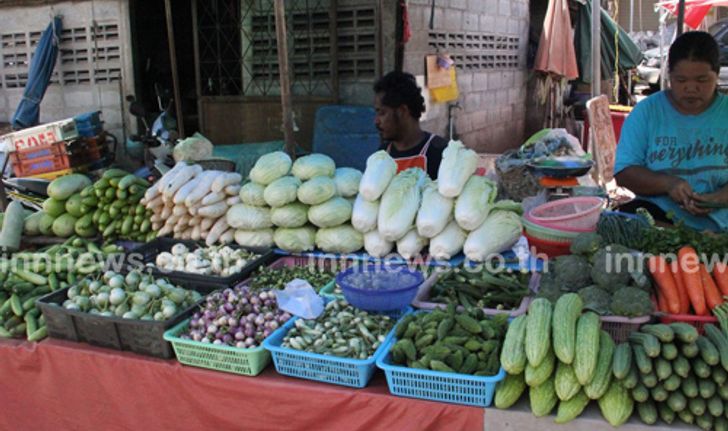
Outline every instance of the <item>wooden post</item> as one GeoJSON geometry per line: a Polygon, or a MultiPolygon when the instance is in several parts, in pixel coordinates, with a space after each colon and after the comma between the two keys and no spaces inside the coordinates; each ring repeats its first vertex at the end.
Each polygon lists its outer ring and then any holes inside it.
{"type": "Polygon", "coordinates": [[[168,43],[170,54],[170,60],[172,72],[173,85],[173,89],[175,101],[176,114],[178,127],[179,138],[183,138],[185,136],[184,127],[184,119],[182,111],[181,96],[180,92],[176,53],[176,46],[174,36],[174,30],[171,4],[170,0],[165,0],[165,9],[167,29],[168,43]]]}
{"type": "Polygon", "coordinates": [[[286,152],[293,158],[295,158],[295,147],[292,106],[289,71],[285,9],[284,0],[275,0],[274,4],[279,68],[281,99],[285,148],[286,152]]]}

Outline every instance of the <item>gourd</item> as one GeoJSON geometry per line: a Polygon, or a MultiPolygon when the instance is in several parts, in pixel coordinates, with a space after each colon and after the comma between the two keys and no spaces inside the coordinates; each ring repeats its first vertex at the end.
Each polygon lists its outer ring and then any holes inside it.
{"type": "Polygon", "coordinates": [[[599,356],[595,372],[591,382],[584,386],[584,393],[591,399],[599,399],[607,390],[611,381],[612,373],[612,363],[615,346],[613,341],[608,333],[602,330],[600,333],[599,356]]]}
{"type": "Polygon", "coordinates": [[[552,325],[553,329],[553,346],[556,357],[563,363],[570,364],[573,362],[575,352],[576,332],[576,324],[582,312],[583,302],[580,296],[575,293],[570,293],[562,296],[558,299],[554,308],[552,325]]]}
{"type": "Polygon", "coordinates": [[[524,345],[526,335],[527,315],[522,315],[515,318],[510,324],[505,337],[501,353],[501,365],[508,374],[518,374],[523,373],[527,360],[524,345]]]}
{"type": "Polygon", "coordinates": [[[545,357],[551,345],[551,331],[552,305],[546,298],[538,298],[533,301],[529,307],[528,313],[525,346],[526,356],[529,362],[532,366],[537,367],[545,357]]]}
{"type": "Polygon", "coordinates": [[[591,381],[595,371],[599,355],[600,321],[599,316],[592,312],[587,312],[580,317],[577,323],[576,344],[576,351],[574,361],[574,371],[580,384],[585,385],[591,381]]]}
{"type": "Polygon", "coordinates": [[[495,406],[500,409],[507,409],[516,403],[520,398],[526,388],[523,372],[519,374],[507,374],[504,380],[501,381],[497,384],[495,398],[495,406]]]}
{"type": "Polygon", "coordinates": [[[19,250],[24,225],[25,213],[23,205],[16,201],[11,201],[6,210],[0,232],[0,248],[4,249],[5,251],[12,252],[19,250]]]}

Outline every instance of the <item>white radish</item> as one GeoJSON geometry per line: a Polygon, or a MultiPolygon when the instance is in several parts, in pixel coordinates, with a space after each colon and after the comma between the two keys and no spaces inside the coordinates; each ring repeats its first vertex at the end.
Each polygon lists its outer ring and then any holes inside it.
{"type": "Polygon", "coordinates": [[[174,227],[175,226],[166,224],[159,230],[158,235],[158,237],[161,237],[169,235],[169,234],[173,233],[173,229],[174,227]]]}
{"type": "Polygon", "coordinates": [[[201,231],[205,232],[210,230],[211,228],[214,224],[216,220],[217,219],[207,218],[203,218],[200,224],[201,228],[201,231]]]}
{"type": "Polygon", "coordinates": [[[151,201],[160,195],[161,193],[158,188],[158,187],[153,186],[148,188],[144,195],[144,200],[148,202],[151,201]]]}
{"type": "Polygon", "coordinates": [[[237,196],[239,193],[242,187],[240,184],[232,184],[234,185],[229,185],[225,187],[224,191],[226,195],[233,196],[237,196]]]}
{"type": "Polygon", "coordinates": [[[218,192],[222,191],[226,187],[232,185],[239,185],[242,180],[242,176],[237,173],[224,173],[217,177],[210,188],[214,192],[218,192]]]}
{"type": "Polygon", "coordinates": [[[169,217],[172,216],[173,208],[173,206],[171,206],[165,205],[160,215],[161,219],[164,220],[168,220],[169,217]]]}
{"type": "Polygon", "coordinates": [[[213,192],[204,197],[201,202],[202,206],[206,206],[210,205],[223,201],[226,197],[225,193],[221,192],[213,192]]]}
{"type": "Polygon", "coordinates": [[[178,216],[182,216],[188,213],[188,211],[186,207],[182,205],[178,206],[175,206],[172,211],[172,215],[178,216]]]}
{"type": "Polygon", "coordinates": [[[153,210],[158,207],[163,206],[164,206],[164,202],[163,197],[160,195],[149,201],[146,205],[147,209],[151,209],[153,210]]]}
{"type": "Polygon", "coordinates": [[[206,245],[210,246],[214,245],[225,231],[229,229],[227,222],[226,217],[220,217],[215,223],[207,236],[206,241],[206,245]]]}
{"type": "Polygon", "coordinates": [[[220,243],[225,244],[229,244],[233,242],[234,240],[235,229],[228,229],[224,234],[220,236],[219,241],[220,243]]]}
{"type": "Polygon", "coordinates": [[[159,193],[163,193],[168,183],[174,179],[179,171],[184,168],[188,166],[187,162],[181,161],[176,163],[174,167],[164,175],[160,179],[156,185],[156,187],[159,193]]]}
{"type": "Polygon", "coordinates": [[[157,222],[153,222],[151,225],[153,231],[159,231],[163,226],[161,223],[157,222]]]}
{"type": "Polygon", "coordinates": [[[192,165],[185,168],[181,169],[174,179],[167,184],[163,192],[164,196],[168,199],[172,199],[178,190],[188,182],[192,180],[195,176],[199,175],[203,171],[201,166],[197,165],[192,165]]]}
{"type": "Polygon", "coordinates": [[[153,223],[158,223],[162,220],[160,216],[156,214],[153,214],[150,218],[150,222],[153,223]]]}
{"type": "Polygon", "coordinates": [[[182,215],[178,221],[178,224],[180,224],[184,226],[189,226],[189,222],[192,217],[185,213],[185,214],[182,215]]]}
{"type": "Polygon", "coordinates": [[[198,214],[203,217],[215,218],[223,217],[227,213],[228,207],[225,202],[219,202],[212,205],[202,207],[198,210],[198,214]]]}
{"type": "Polygon", "coordinates": [[[196,188],[189,194],[185,200],[186,205],[190,207],[194,206],[197,202],[204,198],[210,191],[212,184],[217,176],[221,175],[221,173],[214,171],[204,171],[200,176],[200,180],[196,188]]]}
{"type": "Polygon", "coordinates": [[[185,184],[178,190],[174,196],[173,201],[177,206],[185,202],[186,197],[196,188],[200,181],[200,177],[197,176],[185,184]]]}
{"type": "Polygon", "coordinates": [[[225,201],[228,206],[232,206],[241,203],[241,201],[240,197],[238,195],[230,197],[225,201]]]}
{"type": "Polygon", "coordinates": [[[190,218],[188,224],[192,227],[200,225],[202,218],[197,216],[190,218]]]}
{"type": "Polygon", "coordinates": [[[193,216],[197,216],[198,215],[199,207],[197,206],[191,206],[193,207],[189,207],[188,210],[189,214],[193,216]]]}
{"type": "Polygon", "coordinates": [[[191,239],[195,241],[199,241],[201,238],[201,231],[199,225],[195,226],[194,226],[192,230],[191,239]]]}
{"type": "Polygon", "coordinates": [[[206,240],[207,237],[209,233],[208,231],[201,231],[200,234],[200,240],[206,240]]]}
{"type": "Polygon", "coordinates": [[[191,239],[192,231],[191,229],[188,229],[181,234],[180,239],[184,240],[188,240],[191,239]]]}

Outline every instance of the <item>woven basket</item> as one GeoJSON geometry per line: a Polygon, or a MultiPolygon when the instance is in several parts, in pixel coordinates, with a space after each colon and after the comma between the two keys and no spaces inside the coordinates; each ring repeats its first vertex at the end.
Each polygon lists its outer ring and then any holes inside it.
{"type": "Polygon", "coordinates": [[[514,167],[504,171],[499,168],[498,164],[496,164],[496,170],[499,180],[500,195],[508,199],[512,199],[519,202],[528,197],[536,195],[540,192],[541,187],[538,181],[529,170],[527,166],[514,167]]]}
{"type": "Polygon", "coordinates": [[[228,172],[234,172],[236,168],[236,163],[228,159],[220,158],[210,159],[200,160],[195,163],[199,164],[205,170],[214,170],[228,172]]]}

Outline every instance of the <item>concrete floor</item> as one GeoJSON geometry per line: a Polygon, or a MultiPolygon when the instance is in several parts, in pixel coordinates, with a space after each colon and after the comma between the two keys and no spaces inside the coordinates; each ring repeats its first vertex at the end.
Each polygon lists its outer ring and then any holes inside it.
{"type": "MultiPolygon", "coordinates": [[[[525,395],[519,403],[507,410],[499,410],[491,407],[485,410],[484,431],[611,431],[616,430],[603,418],[596,402],[592,402],[581,416],[572,422],[565,424],[557,424],[553,422],[554,415],[538,418],[531,413],[529,404],[525,395]]],[[[688,426],[677,420],[671,425],[660,422],[651,426],[642,423],[635,412],[629,422],[617,428],[621,431],[693,431],[699,429],[694,426],[688,426]]]]}

